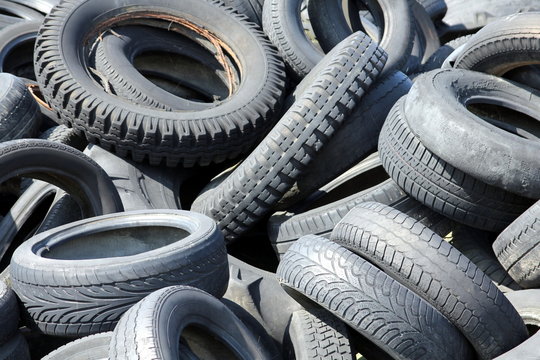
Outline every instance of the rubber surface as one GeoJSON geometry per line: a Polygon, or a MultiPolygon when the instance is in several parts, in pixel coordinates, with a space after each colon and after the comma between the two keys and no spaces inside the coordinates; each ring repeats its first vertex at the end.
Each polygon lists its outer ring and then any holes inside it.
{"type": "Polygon", "coordinates": [[[384,65],[386,58],[385,53],[365,35],[355,33],[345,40],[323,59],[304,81],[309,81],[314,78],[313,82],[257,147],[219,186],[196,199],[191,209],[208,215],[216,221],[228,241],[236,239],[249,229],[275,205],[315,157],[317,153],[325,145],[373,82],[384,65]]]}
{"type": "Polygon", "coordinates": [[[441,314],[421,298],[357,255],[324,238],[310,235],[302,238],[292,245],[282,260],[278,268],[277,275],[284,286],[302,294],[325,308],[378,346],[395,359],[471,359],[473,355],[469,344],[454,326],[441,314]]]}
{"type": "Polygon", "coordinates": [[[330,239],[356,253],[371,262],[434,306],[452,322],[470,342],[481,359],[491,359],[514,347],[526,339],[527,331],[519,315],[490,279],[467,258],[443,239],[416,220],[388,206],[372,202],[366,202],[351,210],[334,229],[330,239]]]}
{"type": "Polygon", "coordinates": [[[178,359],[185,356],[179,348],[178,341],[187,328],[191,326],[201,330],[204,339],[199,339],[199,351],[206,353],[206,357],[201,355],[195,358],[213,358],[212,349],[218,340],[240,360],[259,359],[263,360],[270,359],[258,343],[256,338],[226,306],[204,291],[186,286],[172,286],[155,292],[145,298],[130,309],[122,318],[114,331],[109,351],[109,359],[114,360],[154,359],[159,360],[178,359]]]}
{"type": "Polygon", "coordinates": [[[65,359],[74,360],[108,360],[108,355],[109,345],[112,338],[112,332],[108,332],[87,336],[69,343],[61,347],[47,355],[41,360],[67,360],[65,359]]]}
{"type": "Polygon", "coordinates": [[[225,291],[228,277],[226,252],[222,236],[209,218],[201,215],[178,210],[148,210],[101,216],[72,223],[39,234],[22,244],[15,252],[11,261],[11,277],[14,289],[37,327],[46,334],[65,336],[82,336],[112,330],[123,313],[148,294],[166,286],[184,284],[201,288],[216,296],[222,296],[225,291]],[[156,232],[163,234],[157,239],[156,232]],[[128,244],[122,247],[120,243],[128,244]]]}

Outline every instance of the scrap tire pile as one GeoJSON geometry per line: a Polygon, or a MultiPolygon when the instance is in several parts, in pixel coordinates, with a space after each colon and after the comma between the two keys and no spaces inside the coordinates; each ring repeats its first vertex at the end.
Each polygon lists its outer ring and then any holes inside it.
{"type": "Polygon", "coordinates": [[[161,0],[0,0],[0,360],[81,360],[266,359],[303,360],[404,359],[513,360],[540,359],[540,2],[531,0],[161,0]]]}

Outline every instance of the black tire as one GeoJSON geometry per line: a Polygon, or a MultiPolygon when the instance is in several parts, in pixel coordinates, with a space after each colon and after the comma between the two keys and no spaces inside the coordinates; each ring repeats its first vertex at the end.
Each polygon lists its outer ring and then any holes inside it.
{"type": "Polygon", "coordinates": [[[222,0],[228,6],[230,6],[238,12],[238,13],[246,15],[250,21],[262,26],[262,15],[264,0],[222,0]]]}
{"type": "MultiPolygon", "coordinates": [[[[246,327],[223,303],[201,290],[185,286],[172,286],[155,292],[145,298],[130,309],[122,318],[113,333],[113,337],[110,345],[109,356],[110,360],[141,359],[179,359],[182,355],[178,345],[178,340],[189,326],[195,327],[209,337],[204,343],[208,351],[212,351],[213,346],[219,341],[223,347],[240,359],[257,359],[266,360],[270,358],[261,347],[254,335],[250,333],[246,327]]],[[[196,358],[219,359],[215,355],[210,357],[200,356],[196,358]]],[[[211,355],[206,351],[206,356],[211,355]]]]}
{"type": "Polygon", "coordinates": [[[416,220],[386,205],[371,202],[359,205],[348,213],[335,228],[331,235],[330,239],[363,257],[374,264],[427,301],[438,310],[462,332],[472,345],[481,359],[491,359],[516,346],[527,338],[527,331],[519,315],[491,280],[466,257],[440,237],[416,220]]]}
{"type": "Polygon", "coordinates": [[[531,65],[529,66],[519,67],[506,73],[505,78],[540,91],[540,65],[531,65]]]}
{"type": "Polygon", "coordinates": [[[323,57],[324,53],[313,44],[306,34],[300,18],[300,8],[302,4],[302,0],[265,0],[263,8],[263,28],[268,37],[278,50],[295,79],[299,81],[309,73],[323,57]]]}
{"type": "Polygon", "coordinates": [[[540,150],[540,142],[537,137],[539,129],[536,123],[540,118],[540,94],[493,76],[466,70],[451,69],[434,71],[417,78],[406,99],[404,108],[408,123],[412,131],[430,151],[458,169],[483,182],[517,194],[534,199],[540,199],[540,161],[537,155],[540,150]],[[492,104],[522,113],[518,115],[507,115],[503,112],[499,115],[482,115],[483,104],[492,104]],[[476,115],[470,110],[471,106],[476,106],[476,115]],[[447,101],[439,101],[442,97],[447,101]]]}
{"type": "MultiPolygon", "coordinates": [[[[370,88],[346,119],[343,124],[316,157],[316,161],[311,164],[293,186],[283,197],[278,205],[279,210],[284,210],[304,199],[364,159],[368,155],[376,151],[378,136],[389,111],[397,100],[408,92],[413,84],[406,75],[400,72],[395,72],[385,77],[380,77],[370,88]],[[327,164],[332,164],[331,168],[327,164]]],[[[300,85],[293,96],[300,95],[300,85]]]]}
{"type": "Polygon", "coordinates": [[[271,216],[268,222],[268,236],[273,247],[277,255],[281,257],[294,242],[303,236],[313,234],[322,236],[328,238],[333,229],[346,214],[357,205],[367,201],[374,201],[390,205],[406,196],[404,192],[400,189],[394,181],[389,179],[384,182],[332,203],[297,213],[291,212],[278,212],[271,216]]]}
{"type": "Polygon", "coordinates": [[[61,188],[72,195],[78,202],[84,215],[88,217],[103,214],[112,213],[123,210],[122,204],[114,185],[103,170],[96,163],[79,151],[69,146],[51,141],[31,139],[9,141],[0,144],[0,166],[3,170],[3,176],[0,176],[0,183],[14,176],[24,176],[48,182],[61,188]],[[77,169],[76,174],[72,169],[77,169]]]}
{"type": "Polygon", "coordinates": [[[4,14],[23,19],[29,21],[43,21],[44,16],[40,13],[26,6],[21,5],[16,3],[18,1],[8,1],[2,0],[0,3],[0,13],[4,14]]]}
{"type": "Polygon", "coordinates": [[[540,10],[540,4],[535,0],[519,0],[505,1],[481,0],[472,2],[468,0],[445,0],[448,9],[442,21],[442,25],[439,30],[440,35],[476,30],[499,18],[519,12],[528,12],[540,10]]]}
{"type": "Polygon", "coordinates": [[[512,194],[495,187],[490,186],[475,179],[449,164],[428,150],[412,132],[404,115],[405,98],[401,98],[396,104],[391,111],[383,127],[379,140],[379,152],[383,166],[395,182],[408,194],[426,206],[443,215],[456,221],[472,227],[495,232],[501,231],[513,221],[531,205],[532,201],[512,194]]]}
{"type": "Polygon", "coordinates": [[[482,231],[465,226],[459,225],[452,228],[451,237],[446,239],[453,246],[470,260],[495,283],[500,290],[504,293],[521,289],[521,287],[513,280],[505,269],[500,264],[492,248],[494,234],[482,231]]]}
{"type": "Polygon", "coordinates": [[[540,243],[538,240],[538,234],[540,230],[539,218],[540,214],[540,204],[537,202],[526,211],[504,230],[497,238],[493,245],[493,249],[499,261],[513,279],[520,285],[525,288],[531,288],[540,287],[540,243]]]}
{"type": "Polygon", "coordinates": [[[447,4],[446,6],[445,0],[418,0],[418,3],[422,5],[425,9],[428,14],[430,15],[431,19],[436,20],[442,18],[445,14],[447,10],[447,4]]]}
{"type": "Polygon", "coordinates": [[[41,119],[38,105],[26,87],[24,80],[7,73],[0,73],[0,142],[4,142],[10,140],[32,137],[36,135],[40,125],[41,119]]]}
{"type": "Polygon", "coordinates": [[[292,245],[281,261],[277,271],[277,275],[285,288],[299,293],[322,306],[374,343],[395,359],[408,358],[413,359],[470,359],[473,355],[469,344],[454,326],[434,308],[418,296],[360,257],[335,243],[320,237],[310,235],[302,238],[292,245]]]}
{"type": "Polygon", "coordinates": [[[353,360],[354,352],[352,346],[352,342],[349,338],[348,328],[344,323],[326,310],[319,308],[297,311],[292,314],[285,341],[284,350],[286,360],[353,360]]]}
{"type": "Polygon", "coordinates": [[[325,145],[373,82],[384,65],[386,57],[383,51],[366,36],[360,33],[356,33],[344,41],[323,59],[313,70],[313,74],[303,81],[309,81],[312,76],[316,79],[311,84],[259,145],[219,186],[196,199],[192,206],[192,210],[207,214],[215,220],[228,241],[237,239],[274,206],[316,156],[317,152],[325,145]]]}
{"type": "Polygon", "coordinates": [[[44,14],[48,14],[56,4],[58,4],[60,0],[9,0],[12,2],[20,4],[36,10],[44,14]]]}
{"type": "Polygon", "coordinates": [[[35,80],[33,61],[33,53],[35,41],[40,26],[43,21],[25,21],[7,27],[0,30],[0,72],[7,72],[19,77],[35,80]]]}
{"type": "Polygon", "coordinates": [[[226,252],[222,236],[209,218],[198,214],[175,210],[160,210],[122,213],[92,218],[65,225],[39,234],[22,244],[14,253],[11,263],[11,278],[13,287],[37,327],[46,334],[66,336],[82,336],[112,330],[122,314],[134,304],[151,292],[170,285],[185,284],[201,288],[216,296],[222,296],[226,289],[228,276],[226,252]]]}
{"type": "MultiPolygon", "coordinates": [[[[414,28],[414,19],[408,0],[362,0],[363,4],[370,9],[370,13],[375,17],[375,23],[380,25],[383,30],[380,45],[388,54],[388,60],[382,74],[388,74],[394,70],[404,70],[413,46],[414,28]]],[[[352,32],[345,19],[341,0],[310,0],[308,4],[309,13],[313,29],[323,50],[328,52],[342,40],[351,34],[352,32]]]]}
{"type": "Polygon", "coordinates": [[[108,358],[109,345],[112,338],[112,332],[108,332],[106,333],[101,333],[84,337],[69,343],[46,355],[42,360],[107,360],[108,358]]]}
{"type": "Polygon", "coordinates": [[[29,360],[31,359],[29,350],[28,345],[23,335],[17,333],[9,340],[5,343],[0,346],[0,360],[29,360]]]}
{"type": "Polygon", "coordinates": [[[303,309],[297,302],[286,293],[280,285],[274,273],[268,272],[252,266],[229,255],[228,257],[229,267],[229,283],[224,298],[241,305],[254,318],[261,323],[269,335],[279,344],[283,342],[291,315],[296,311],[303,309]]]}
{"type": "Polygon", "coordinates": [[[82,152],[86,147],[88,145],[84,138],[79,136],[74,129],[66,127],[65,125],[59,125],[50,128],[43,132],[39,137],[41,139],[63,144],[70,146],[82,152]]]}
{"type": "Polygon", "coordinates": [[[426,72],[437,69],[441,68],[446,59],[458,48],[466,43],[473,35],[466,35],[457,38],[448,42],[442,46],[431,55],[429,59],[425,62],[421,69],[422,72],[426,72]]]}
{"type": "Polygon", "coordinates": [[[217,106],[231,94],[227,84],[227,73],[214,55],[195,41],[176,32],[163,29],[140,26],[118,27],[103,35],[96,47],[95,66],[102,82],[106,82],[108,91],[136,104],[168,111],[181,110],[206,110],[217,106]],[[186,95],[171,92],[152,79],[156,77],[184,90],[186,95]],[[189,89],[202,98],[188,99],[189,89]]]}
{"type": "Polygon", "coordinates": [[[501,77],[509,71],[522,66],[540,64],[540,46],[538,42],[538,35],[540,31],[540,13],[524,13],[510,16],[488,24],[468,40],[454,64],[455,68],[464,69],[487,73],[501,77]]]}
{"type": "Polygon", "coordinates": [[[216,0],[199,1],[191,0],[171,3],[167,0],[152,1],[152,8],[146,8],[152,17],[169,19],[160,25],[183,28],[187,14],[197,25],[189,25],[214,41],[228,48],[240,62],[239,67],[243,77],[240,88],[229,99],[218,106],[202,111],[179,111],[171,112],[136,105],[106,92],[86,70],[90,56],[76,56],[77,51],[87,51],[102,31],[131,15],[130,11],[144,12],[143,8],[151,6],[144,0],[136,0],[119,7],[115,4],[98,0],[85,1],[71,0],[60,3],[45,21],[36,42],[35,61],[36,76],[46,99],[57,112],[63,121],[84,132],[89,140],[124,157],[131,155],[132,159],[139,162],[147,159],[153,166],[164,162],[169,166],[182,165],[186,166],[201,165],[225,161],[251,149],[269,127],[279,111],[285,83],[283,65],[277,54],[257,27],[216,0]],[[87,37],[93,38],[88,41],[83,41],[87,37]],[[93,18],[99,23],[87,20],[93,18]]]}
{"type": "Polygon", "coordinates": [[[14,292],[7,285],[4,281],[0,281],[0,317],[2,320],[2,327],[0,327],[0,344],[4,344],[17,333],[19,320],[19,310],[17,300],[14,292]]]}
{"type": "Polygon", "coordinates": [[[125,159],[120,158],[115,155],[100,148],[99,146],[91,144],[84,152],[99,165],[100,165],[112,180],[117,190],[122,201],[123,206],[126,211],[150,209],[182,209],[180,193],[182,183],[188,178],[193,175],[191,170],[187,169],[174,169],[158,167],[153,167],[146,164],[141,164],[125,159]]]}
{"type": "Polygon", "coordinates": [[[409,56],[405,70],[406,74],[412,74],[418,72],[420,69],[422,64],[426,62],[429,58],[440,46],[439,38],[434,24],[426,10],[415,0],[411,4],[412,11],[414,19],[414,29],[415,33],[413,42],[413,47],[409,56]]]}
{"type": "Polygon", "coordinates": [[[538,351],[540,344],[540,331],[537,330],[540,326],[540,307],[538,299],[540,298],[540,290],[536,289],[532,290],[522,290],[506,294],[507,298],[521,315],[525,323],[531,327],[531,337],[515,348],[500,356],[493,360],[518,360],[520,359],[533,360],[538,358],[538,351]]]}

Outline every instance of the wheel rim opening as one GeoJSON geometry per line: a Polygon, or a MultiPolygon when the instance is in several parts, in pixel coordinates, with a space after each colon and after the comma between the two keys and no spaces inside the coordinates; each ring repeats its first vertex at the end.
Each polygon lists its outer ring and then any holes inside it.
{"type": "Polygon", "coordinates": [[[4,59],[2,66],[2,71],[24,78],[31,80],[36,80],[34,69],[34,64],[33,57],[35,42],[35,38],[31,38],[18,44],[9,50],[4,59]]]}
{"type": "Polygon", "coordinates": [[[82,260],[97,259],[132,256],[167,246],[189,236],[188,232],[182,229],[164,226],[139,226],[112,230],[103,231],[70,238],[63,239],[57,243],[44,250],[41,254],[44,258],[63,260],[82,260]]]}
{"type": "Polygon", "coordinates": [[[180,337],[179,344],[179,351],[180,355],[185,355],[186,353],[200,359],[215,360],[235,360],[239,358],[220,338],[211,332],[206,330],[201,327],[194,325],[190,325],[184,329],[180,337]]]}
{"type": "Polygon", "coordinates": [[[531,116],[504,106],[486,103],[468,103],[466,106],[469,111],[490,124],[500,129],[518,136],[525,139],[534,140],[540,139],[540,121],[531,116]]]}

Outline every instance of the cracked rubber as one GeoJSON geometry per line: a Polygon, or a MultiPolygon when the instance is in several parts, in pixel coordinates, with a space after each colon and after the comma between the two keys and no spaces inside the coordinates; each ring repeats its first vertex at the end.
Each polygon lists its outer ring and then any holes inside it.
{"type": "Polygon", "coordinates": [[[223,238],[212,220],[202,215],[178,210],[148,210],[101,216],[72,223],[39,234],[22,244],[15,252],[11,261],[11,279],[13,288],[21,300],[27,312],[39,330],[46,334],[64,336],[82,336],[112,330],[122,314],[134,304],[150,293],[164,287],[183,284],[201,288],[216,296],[222,296],[226,289],[228,277],[226,252],[223,238]],[[156,226],[166,231],[160,239],[156,238],[156,226]],[[120,242],[129,243],[123,247],[119,246],[120,242]],[[147,242],[150,237],[154,242],[147,242]]]}
{"type": "Polygon", "coordinates": [[[540,242],[538,241],[540,229],[540,204],[537,202],[526,211],[504,230],[497,238],[493,244],[493,249],[499,261],[517,283],[525,288],[533,288],[540,287],[540,242]]]}
{"type": "Polygon", "coordinates": [[[239,237],[272,209],[316,157],[318,153],[328,142],[373,82],[384,65],[386,57],[383,51],[366,36],[360,33],[356,33],[347,38],[322,60],[314,70],[313,74],[304,80],[311,84],[258,146],[220,185],[194,200],[191,210],[206,214],[215,220],[225,236],[226,240],[231,241],[239,237]]]}
{"type": "Polygon", "coordinates": [[[480,359],[491,359],[516,346],[528,337],[525,325],[516,311],[492,281],[466,257],[436,234],[416,220],[389,206],[372,202],[368,202],[358,206],[352,210],[341,220],[332,233],[330,239],[368,260],[423,298],[436,308],[464,334],[475,349],[480,359]]]}
{"type": "MultiPolygon", "coordinates": [[[[258,27],[217,0],[171,2],[167,0],[155,0],[150,6],[146,0],[135,0],[119,8],[114,3],[97,0],[66,0],[57,5],[44,22],[36,41],[35,62],[36,77],[45,98],[64,122],[85,133],[89,141],[97,143],[102,147],[139,162],[148,161],[153,165],[182,166],[206,165],[231,159],[251,149],[273,123],[275,115],[279,113],[285,85],[285,73],[283,64],[277,53],[258,27]],[[150,12],[156,17],[180,14],[179,21],[185,21],[186,16],[196,23],[191,25],[198,31],[209,36],[217,42],[226,44],[240,63],[242,78],[241,85],[231,97],[217,106],[203,111],[169,111],[139,106],[108,93],[94,79],[87,68],[89,56],[77,56],[86,36],[90,44],[98,37],[97,28],[107,21],[116,23],[124,16],[132,16],[131,11],[141,11],[144,18],[150,12]],[[157,6],[161,11],[154,13],[157,6]],[[207,32],[218,35],[211,36],[207,32]]],[[[175,21],[165,21],[160,25],[178,27],[175,21]]]]}
{"type": "Polygon", "coordinates": [[[189,348],[182,336],[187,328],[196,327],[203,332],[204,339],[199,338],[199,346],[211,353],[214,346],[218,341],[235,355],[237,359],[252,359],[271,360],[270,356],[262,347],[258,340],[234,314],[231,310],[217,299],[205,292],[198,289],[186,286],[172,286],[155,292],[145,298],[132,307],[122,318],[114,331],[109,350],[109,360],[143,360],[147,359],[164,360],[185,358],[192,359],[207,358],[218,359],[217,354],[195,357],[187,357],[183,351],[182,346],[178,346],[179,340],[189,348]]]}
{"type": "Polygon", "coordinates": [[[479,181],[452,166],[428,150],[412,132],[409,127],[404,115],[404,106],[405,98],[401,98],[393,107],[381,131],[379,142],[379,152],[383,166],[395,182],[408,194],[423,204],[449,218],[472,227],[495,232],[501,231],[513,221],[531,205],[532,200],[523,198],[479,181]]]}
{"type": "Polygon", "coordinates": [[[329,240],[309,234],[292,245],[283,258],[277,270],[277,274],[283,286],[293,294],[297,292],[322,306],[367,338],[395,359],[471,359],[473,355],[469,344],[460,332],[443,315],[421,298],[357,255],[329,240]]]}

